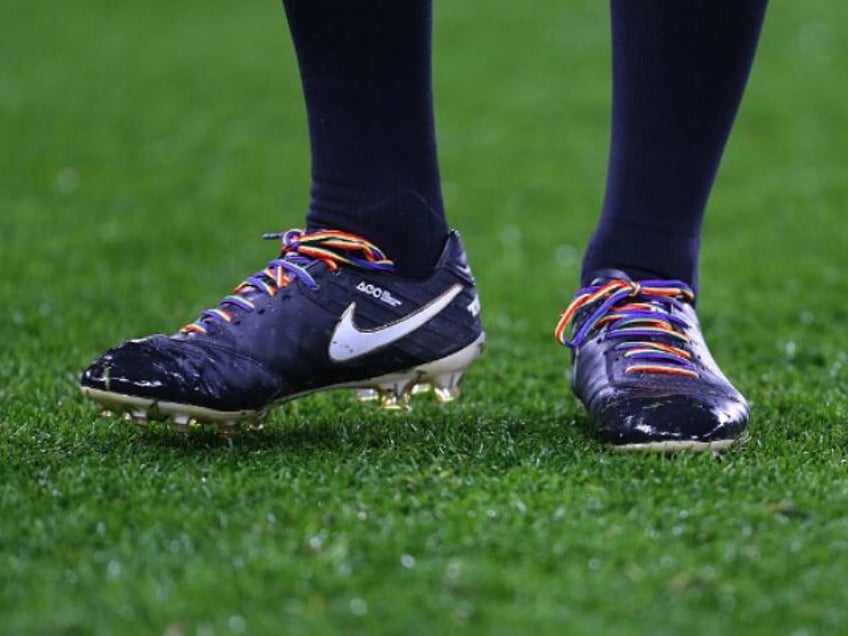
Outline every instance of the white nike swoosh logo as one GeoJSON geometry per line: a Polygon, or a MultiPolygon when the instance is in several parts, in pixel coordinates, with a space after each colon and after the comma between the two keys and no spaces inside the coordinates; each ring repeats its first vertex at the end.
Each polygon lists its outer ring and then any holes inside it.
{"type": "Polygon", "coordinates": [[[446,308],[464,287],[457,283],[431,302],[412,313],[399,320],[375,329],[361,330],[356,327],[353,319],[356,303],[352,302],[343,313],[332,335],[329,347],[329,356],[333,361],[340,362],[348,361],[367,354],[394,342],[418,329],[446,308]]]}

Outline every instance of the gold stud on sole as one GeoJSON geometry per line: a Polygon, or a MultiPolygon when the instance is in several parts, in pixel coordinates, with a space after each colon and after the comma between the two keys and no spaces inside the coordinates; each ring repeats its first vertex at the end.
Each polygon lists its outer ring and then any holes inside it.
{"type": "Polygon", "coordinates": [[[357,400],[361,402],[369,402],[378,401],[380,398],[379,392],[375,389],[365,388],[360,389],[354,389],[354,393],[357,400]]]}
{"type": "Polygon", "coordinates": [[[460,385],[463,373],[461,372],[443,374],[435,379],[434,384],[434,393],[436,398],[439,403],[446,403],[451,402],[458,398],[461,392],[460,385]]]}
{"type": "Polygon", "coordinates": [[[413,383],[409,380],[403,379],[397,381],[391,382],[381,385],[377,391],[379,395],[380,405],[383,409],[390,410],[410,410],[410,404],[411,391],[413,383]]]}
{"type": "Polygon", "coordinates": [[[434,387],[428,382],[420,382],[413,385],[411,392],[413,396],[422,394],[431,391],[434,387]]]}

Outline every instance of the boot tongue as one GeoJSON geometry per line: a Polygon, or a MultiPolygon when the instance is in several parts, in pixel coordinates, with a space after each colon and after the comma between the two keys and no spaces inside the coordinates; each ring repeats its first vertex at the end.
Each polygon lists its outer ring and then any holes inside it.
{"type": "Polygon", "coordinates": [[[621,280],[627,282],[633,282],[629,275],[624,272],[624,271],[612,268],[603,269],[597,270],[590,275],[590,284],[592,286],[605,284],[614,280],[621,280]]]}

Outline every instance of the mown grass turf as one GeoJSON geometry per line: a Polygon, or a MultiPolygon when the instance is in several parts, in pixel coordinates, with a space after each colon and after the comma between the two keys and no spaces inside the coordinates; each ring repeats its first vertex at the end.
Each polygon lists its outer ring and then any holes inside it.
{"type": "Polygon", "coordinates": [[[716,356],[754,405],[751,442],[726,456],[623,456],[586,438],[584,414],[566,389],[567,353],[554,345],[551,331],[576,282],[579,260],[602,197],[609,114],[607,8],[595,0],[437,4],[435,69],[445,193],[453,224],[463,231],[481,287],[490,348],[467,378],[465,398],[447,409],[421,401],[410,414],[379,413],[340,393],[309,398],[277,410],[267,431],[229,442],[202,435],[182,437],[97,417],[75,388],[79,372],[98,352],[127,337],[176,329],[272,256],[273,247],[255,239],[263,232],[300,225],[307,195],[307,141],[296,69],[279,6],[229,2],[41,3],[7,0],[0,5],[0,513],[0,631],[7,633],[449,633],[839,633],[848,625],[848,308],[847,265],[848,5],[832,0],[773,4],[749,91],[710,206],[704,242],[700,312],[716,356]]]}

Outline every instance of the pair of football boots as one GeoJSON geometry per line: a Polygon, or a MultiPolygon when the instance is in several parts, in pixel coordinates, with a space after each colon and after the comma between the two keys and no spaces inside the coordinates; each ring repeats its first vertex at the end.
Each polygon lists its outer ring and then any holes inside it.
{"type": "MultiPolygon", "coordinates": [[[[261,426],[272,406],[312,393],[337,388],[353,388],[361,399],[375,399],[385,408],[407,408],[411,395],[430,390],[441,403],[457,398],[464,373],[482,352],[485,341],[476,286],[459,235],[452,231],[429,278],[411,280],[397,275],[388,256],[363,237],[332,230],[309,232],[293,230],[269,237],[282,240],[279,255],[196,320],[173,335],[156,335],[126,342],[106,352],[82,373],[82,390],[106,412],[116,413],[144,426],[149,420],[166,419],[178,430],[212,425],[224,434],[261,426]]],[[[572,350],[572,387],[586,407],[599,438],[623,450],[719,450],[744,438],[748,420],[748,404],[717,367],[705,344],[694,309],[694,293],[684,282],[669,280],[632,280],[620,270],[598,271],[590,285],[578,291],[556,328],[556,338],[572,350]]]]}

